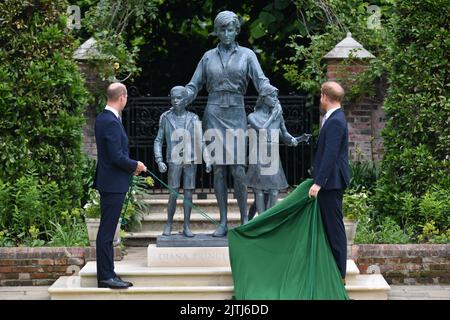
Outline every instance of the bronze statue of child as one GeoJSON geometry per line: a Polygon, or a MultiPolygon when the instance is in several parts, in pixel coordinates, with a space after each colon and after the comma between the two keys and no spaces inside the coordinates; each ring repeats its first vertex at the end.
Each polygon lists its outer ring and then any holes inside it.
{"type": "MultiPolygon", "coordinates": [[[[288,184],[279,158],[278,149],[278,142],[271,140],[271,134],[274,134],[273,130],[276,130],[275,134],[281,133],[281,140],[286,144],[292,146],[297,146],[299,141],[291,135],[287,131],[282,113],[282,109],[278,99],[278,89],[271,85],[265,85],[261,90],[255,106],[254,112],[248,115],[249,130],[255,129],[258,144],[256,149],[250,146],[250,153],[257,154],[257,160],[255,164],[250,161],[246,175],[247,182],[247,186],[252,188],[255,196],[256,212],[260,214],[274,205],[277,200],[279,191],[288,188],[288,184]],[[277,167],[268,174],[263,171],[269,167],[268,163],[260,158],[261,153],[257,151],[262,147],[261,141],[267,141],[267,148],[262,152],[270,155],[271,160],[279,163],[277,167]],[[268,135],[266,140],[260,140],[260,134],[268,135]]],[[[249,219],[253,218],[255,210],[250,210],[249,219]]]]}
{"type": "MultiPolygon", "coordinates": [[[[165,141],[167,147],[166,156],[166,160],[168,164],[168,186],[177,191],[180,187],[181,178],[183,178],[183,188],[185,201],[183,203],[184,214],[183,235],[187,237],[193,237],[194,235],[190,229],[190,218],[192,206],[192,196],[195,189],[196,173],[196,167],[199,159],[203,145],[201,123],[197,115],[191,112],[186,111],[186,101],[187,91],[185,87],[181,86],[176,86],[171,89],[170,93],[172,108],[161,115],[159,123],[159,129],[154,144],[154,156],[160,172],[167,172],[167,165],[163,162],[162,149],[163,142],[165,141]]],[[[164,228],[163,235],[170,236],[172,229],[173,219],[176,209],[177,193],[171,192],[169,197],[168,208],[168,219],[164,228]]],[[[211,171],[211,165],[207,162],[207,172],[211,171]]]]}

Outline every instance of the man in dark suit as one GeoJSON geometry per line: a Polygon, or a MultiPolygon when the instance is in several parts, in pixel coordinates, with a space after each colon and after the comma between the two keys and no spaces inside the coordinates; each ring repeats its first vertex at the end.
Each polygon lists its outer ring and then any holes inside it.
{"type": "Polygon", "coordinates": [[[345,285],[347,250],[347,242],[343,220],[342,207],[344,189],[348,187],[350,178],[348,158],[348,129],[344,114],[340,104],[344,95],[344,89],[336,82],[330,81],[324,83],[321,88],[321,96],[320,105],[321,111],[325,112],[318,140],[316,153],[314,161],[313,174],[314,183],[309,192],[309,196],[317,197],[325,230],[330,246],[345,285]]]}
{"type": "Polygon", "coordinates": [[[127,102],[127,89],[122,83],[112,83],[107,90],[107,105],[104,111],[97,116],[95,124],[95,133],[98,157],[97,166],[94,181],[94,186],[100,193],[101,220],[96,240],[97,273],[98,287],[104,288],[123,289],[133,285],[129,282],[124,281],[114,273],[114,259],[113,240],[126,194],[129,188],[131,174],[137,175],[147,169],[143,163],[129,158],[128,147],[128,139],[121,121],[120,115],[127,102]]]}

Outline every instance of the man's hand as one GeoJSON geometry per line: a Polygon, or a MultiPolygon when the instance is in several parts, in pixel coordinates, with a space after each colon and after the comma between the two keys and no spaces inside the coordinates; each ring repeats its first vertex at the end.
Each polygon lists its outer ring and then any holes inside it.
{"type": "Polygon", "coordinates": [[[317,199],[318,192],[319,192],[321,188],[322,187],[316,184],[313,184],[310,189],[309,192],[309,196],[310,198],[312,197],[316,197],[317,199]]]}
{"type": "Polygon", "coordinates": [[[163,173],[167,171],[167,165],[163,162],[158,162],[158,168],[161,173],[163,173]]]}
{"type": "Polygon", "coordinates": [[[147,167],[140,161],[138,161],[138,163],[134,173],[135,176],[139,175],[141,172],[145,172],[147,171],[147,167]]]}
{"type": "Polygon", "coordinates": [[[212,163],[210,162],[206,162],[206,172],[209,173],[211,172],[212,168],[212,163]]]}

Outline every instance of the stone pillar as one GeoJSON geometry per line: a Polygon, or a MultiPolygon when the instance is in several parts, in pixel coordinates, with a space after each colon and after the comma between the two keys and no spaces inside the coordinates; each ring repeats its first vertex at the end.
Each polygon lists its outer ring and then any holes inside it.
{"type": "MultiPolygon", "coordinates": [[[[92,37],[84,43],[74,52],[73,57],[77,62],[79,68],[85,78],[86,87],[92,95],[97,96],[101,92],[105,92],[107,86],[107,82],[100,79],[93,67],[89,64],[89,60],[94,59],[99,59],[101,58],[96,48],[96,42],[92,37]]],[[[95,103],[87,106],[85,112],[86,123],[83,129],[83,141],[82,150],[90,157],[96,159],[97,157],[97,153],[94,128],[97,112],[95,103]]]]}
{"type": "MultiPolygon", "coordinates": [[[[372,161],[376,162],[380,161],[383,153],[383,144],[381,136],[381,131],[384,126],[384,113],[382,109],[382,105],[384,90],[380,83],[374,83],[376,95],[372,98],[363,96],[353,100],[344,102],[343,107],[349,127],[349,155],[353,161],[372,161]]],[[[374,57],[371,53],[366,50],[356,41],[351,37],[351,33],[348,33],[346,38],[339,43],[328,53],[324,57],[327,63],[327,79],[339,82],[348,93],[354,82],[356,76],[367,68],[366,61],[374,57]]]]}

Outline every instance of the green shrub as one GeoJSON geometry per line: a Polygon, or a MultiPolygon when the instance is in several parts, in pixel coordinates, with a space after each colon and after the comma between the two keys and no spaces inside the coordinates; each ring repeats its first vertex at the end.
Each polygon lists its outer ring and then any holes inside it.
{"type": "Polygon", "coordinates": [[[350,161],[349,165],[350,169],[350,189],[356,190],[360,190],[364,189],[372,192],[375,188],[380,173],[378,165],[372,162],[356,162],[350,161]]]}
{"type": "MultiPolygon", "coordinates": [[[[367,63],[368,69],[359,76],[355,77],[355,82],[347,93],[345,98],[353,98],[363,93],[375,94],[373,82],[383,76],[386,69],[387,57],[387,45],[391,36],[390,19],[392,12],[392,1],[375,1],[369,2],[361,0],[316,1],[312,0],[295,0],[294,2],[300,15],[298,19],[303,27],[291,36],[291,40],[288,46],[294,50],[294,55],[290,58],[291,63],[284,65],[285,72],[284,76],[292,85],[299,89],[317,94],[320,92],[320,84],[326,80],[326,65],[323,58],[337,43],[346,37],[347,32],[351,32],[354,39],[363,44],[366,49],[376,56],[367,63]],[[371,16],[368,12],[369,5],[377,5],[382,13],[381,28],[368,28],[368,23],[371,16]]],[[[343,61],[342,64],[347,64],[351,61],[343,61]]]]}
{"type": "Polygon", "coordinates": [[[89,240],[87,231],[86,224],[79,220],[74,217],[68,224],[67,222],[63,224],[50,222],[54,226],[54,230],[52,233],[52,240],[48,243],[50,246],[63,247],[89,246],[89,240]]]}
{"type": "Polygon", "coordinates": [[[61,213],[79,207],[83,196],[83,155],[81,151],[82,127],[84,123],[83,111],[90,97],[84,86],[84,80],[71,56],[78,45],[67,28],[65,15],[69,2],[64,0],[47,0],[35,1],[5,0],[0,3],[0,36],[1,42],[0,63],[0,147],[2,151],[0,155],[0,230],[7,230],[8,237],[17,244],[38,245],[51,239],[50,234],[54,227],[49,222],[59,223],[61,213]]]}
{"type": "Polygon", "coordinates": [[[354,243],[359,244],[372,244],[376,243],[377,236],[376,233],[373,221],[372,220],[369,215],[363,215],[359,217],[358,221],[357,228],[354,240],[354,243]]]}
{"type": "Polygon", "coordinates": [[[359,217],[357,229],[354,241],[355,243],[364,244],[403,244],[412,242],[410,230],[405,231],[398,225],[396,221],[389,217],[383,218],[379,224],[376,220],[373,220],[367,215],[359,217]]]}
{"type": "Polygon", "coordinates": [[[363,189],[362,191],[358,191],[350,189],[348,189],[344,195],[343,200],[343,213],[346,218],[352,220],[358,220],[362,216],[368,216],[371,209],[368,203],[369,193],[363,189]]]}
{"type": "Polygon", "coordinates": [[[145,178],[141,176],[134,176],[133,179],[133,189],[131,194],[128,193],[125,202],[122,213],[122,224],[125,230],[130,231],[136,230],[141,224],[142,218],[147,212],[147,205],[143,198],[145,193],[148,188],[153,186],[155,181],[150,177],[145,178]],[[127,201],[129,202],[127,207],[127,201]]]}
{"type": "MultiPolygon", "coordinates": [[[[145,178],[141,176],[133,176],[133,182],[132,192],[127,193],[123,206],[121,214],[121,223],[124,229],[128,231],[132,231],[139,227],[140,227],[142,218],[147,212],[147,205],[144,200],[144,195],[147,189],[155,184],[151,177],[145,178]]],[[[100,196],[97,190],[93,189],[89,189],[89,195],[90,199],[83,208],[83,213],[85,218],[101,218],[100,200],[100,196]]]]}
{"type": "Polygon", "coordinates": [[[450,229],[445,230],[447,231],[442,232],[438,229],[436,228],[435,223],[432,219],[430,222],[425,223],[422,227],[422,233],[418,236],[418,240],[422,242],[435,243],[450,243],[450,229]]]}
{"type": "Polygon", "coordinates": [[[420,232],[419,225],[423,225],[431,219],[435,220],[438,229],[442,230],[449,229],[444,217],[448,216],[448,206],[446,213],[442,214],[441,204],[435,197],[428,193],[433,185],[448,195],[450,188],[450,165],[448,155],[450,148],[450,104],[448,100],[448,59],[444,58],[450,50],[450,34],[447,26],[450,15],[450,10],[445,0],[404,1],[395,2],[392,31],[394,40],[390,46],[390,60],[388,77],[390,85],[384,105],[387,122],[383,133],[385,153],[382,163],[382,173],[377,185],[375,204],[379,211],[386,215],[392,216],[396,221],[401,222],[406,214],[402,211],[407,209],[408,221],[415,224],[415,233],[420,232]],[[405,206],[405,200],[410,202],[405,206]]]}
{"type": "Polygon", "coordinates": [[[4,231],[0,231],[0,247],[15,247],[16,245],[15,241],[11,233],[6,230],[2,230],[4,231]]]}

